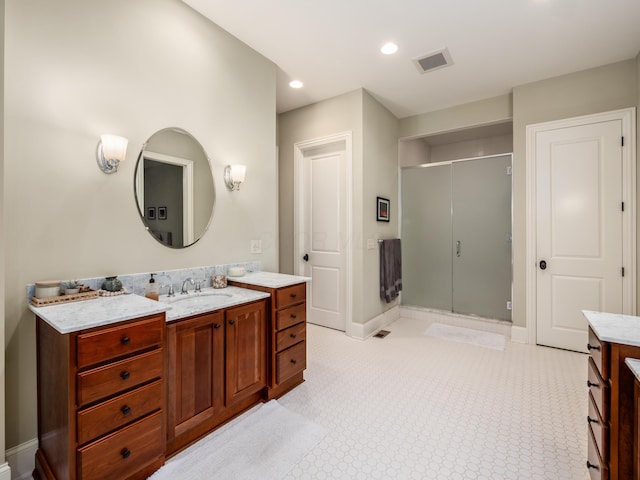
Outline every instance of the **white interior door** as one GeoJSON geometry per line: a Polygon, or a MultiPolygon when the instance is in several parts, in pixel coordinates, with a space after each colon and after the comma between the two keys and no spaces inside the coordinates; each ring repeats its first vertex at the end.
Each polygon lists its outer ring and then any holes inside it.
{"type": "Polygon", "coordinates": [[[587,324],[580,310],[590,310],[623,313],[623,185],[622,124],[620,119],[538,132],[535,139],[536,162],[537,284],[537,344],[586,352],[587,336],[587,324]]]}
{"type": "Polygon", "coordinates": [[[301,177],[299,201],[302,214],[298,222],[301,232],[298,250],[298,263],[301,267],[301,274],[312,278],[308,302],[309,308],[308,322],[343,331],[347,330],[347,297],[349,290],[347,283],[348,211],[346,207],[347,150],[345,141],[332,141],[326,144],[322,144],[301,150],[301,161],[299,165],[301,177]]]}

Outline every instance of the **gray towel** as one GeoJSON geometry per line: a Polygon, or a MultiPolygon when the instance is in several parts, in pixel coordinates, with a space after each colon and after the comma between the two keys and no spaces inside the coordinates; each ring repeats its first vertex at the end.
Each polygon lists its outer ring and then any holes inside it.
{"type": "Polygon", "coordinates": [[[402,289],[401,247],[401,243],[400,239],[391,239],[389,240],[382,240],[380,244],[380,297],[389,303],[398,297],[399,293],[402,289]]]}

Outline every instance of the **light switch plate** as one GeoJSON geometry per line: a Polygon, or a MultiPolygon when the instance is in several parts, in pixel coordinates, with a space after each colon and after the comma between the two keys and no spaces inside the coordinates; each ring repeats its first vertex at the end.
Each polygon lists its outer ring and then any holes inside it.
{"type": "Polygon", "coordinates": [[[261,240],[251,240],[251,253],[259,254],[263,252],[262,251],[261,240]]]}
{"type": "Polygon", "coordinates": [[[367,249],[375,249],[375,240],[373,239],[367,239],[367,249]]]}

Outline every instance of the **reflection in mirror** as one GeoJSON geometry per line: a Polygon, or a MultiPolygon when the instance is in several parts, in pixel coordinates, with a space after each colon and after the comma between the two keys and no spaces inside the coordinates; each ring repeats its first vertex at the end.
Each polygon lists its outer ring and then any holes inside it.
{"type": "Polygon", "coordinates": [[[194,137],[184,130],[177,128],[167,128],[154,133],[144,145],[139,155],[134,179],[136,200],[141,218],[150,234],[160,242],[172,248],[183,248],[191,245],[200,239],[207,229],[211,221],[215,199],[214,183],[209,160],[204,149],[194,137]]]}

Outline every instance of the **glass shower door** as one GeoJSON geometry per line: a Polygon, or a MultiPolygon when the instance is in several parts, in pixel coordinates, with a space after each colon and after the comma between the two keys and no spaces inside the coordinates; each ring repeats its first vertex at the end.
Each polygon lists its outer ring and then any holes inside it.
{"type": "Polygon", "coordinates": [[[422,168],[404,168],[401,173],[402,189],[402,263],[403,281],[402,304],[418,306],[452,311],[452,242],[451,213],[451,166],[446,164],[422,168]]]}
{"type": "Polygon", "coordinates": [[[483,317],[507,320],[512,320],[510,307],[512,278],[511,237],[511,194],[512,190],[511,173],[511,155],[498,156],[457,162],[452,163],[452,184],[453,280],[453,311],[458,313],[479,315],[483,317]]]}

